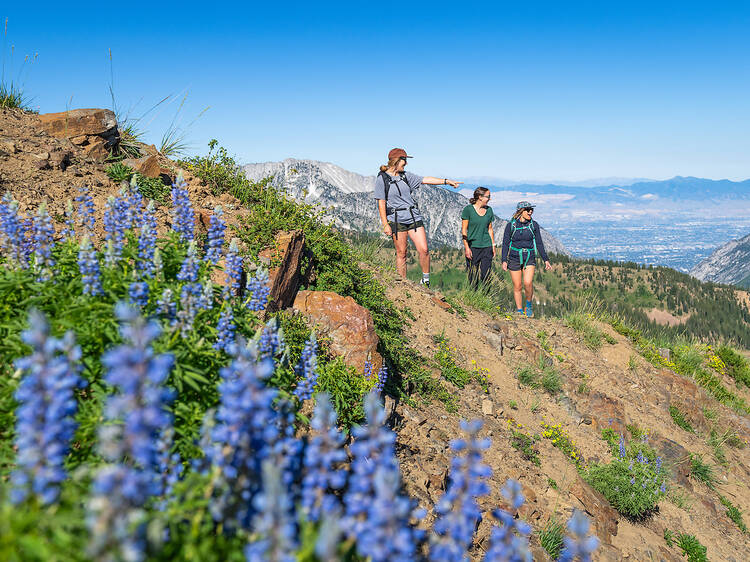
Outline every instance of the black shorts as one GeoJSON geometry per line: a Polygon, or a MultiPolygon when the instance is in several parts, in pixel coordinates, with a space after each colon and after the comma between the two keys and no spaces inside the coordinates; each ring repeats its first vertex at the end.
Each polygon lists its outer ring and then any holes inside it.
{"type": "MultiPolygon", "coordinates": [[[[514,250],[509,250],[507,261],[509,271],[520,271],[523,267],[521,262],[520,253],[514,250]]],[[[536,266],[536,258],[534,250],[530,249],[529,251],[523,251],[523,258],[526,266],[536,266]]]]}
{"type": "Polygon", "coordinates": [[[404,224],[399,222],[398,224],[398,228],[396,228],[396,223],[390,221],[389,224],[393,233],[399,232],[403,232],[411,230],[415,230],[419,228],[424,226],[423,221],[420,220],[413,223],[404,224]]]}

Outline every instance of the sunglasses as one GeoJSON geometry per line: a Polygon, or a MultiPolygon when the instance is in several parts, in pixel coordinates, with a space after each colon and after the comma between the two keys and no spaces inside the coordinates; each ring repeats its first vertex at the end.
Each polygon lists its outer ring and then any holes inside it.
{"type": "Polygon", "coordinates": [[[532,208],[526,208],[522,210],[531,214],[534,212],[534,209],[532,208]]]}

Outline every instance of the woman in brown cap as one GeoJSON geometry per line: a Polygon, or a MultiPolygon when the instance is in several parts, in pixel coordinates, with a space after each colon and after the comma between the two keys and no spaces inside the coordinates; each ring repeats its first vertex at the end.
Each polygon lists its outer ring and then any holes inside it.
{"type": "Polygon", "coordinates": [[[449,185],[456,189],[462,182],[428,176],[423,177],[404,170],[409,157],[403,148],[394,148],[388,154],[388,163],[380,167],[380,172],[376,178],[374,196],[378,203],[378,210],[384,233],[393,238],[397,256],[396,263],[398,273],[402,278],[406,276],[407,239],[411,239],[417,251],[423,274],[421,283],[429,288],[430,260],[426,235],[422,216],[412,196],[412,191],[423,184],[432,185],[449,185]]]}

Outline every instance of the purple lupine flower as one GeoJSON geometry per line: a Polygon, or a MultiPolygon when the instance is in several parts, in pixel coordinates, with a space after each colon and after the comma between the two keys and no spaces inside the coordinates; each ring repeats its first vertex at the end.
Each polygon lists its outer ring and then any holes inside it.
{"type": "Polygon", "coordinates": [[[247,308],[252,311],[261,311],[265,309],[268,303],[270,292],[268,271],[262,269],[258,269],[253,277],[247,278],[246,288],[248,295],[246,303],[247,308]]]}
{"type": "Polygon", "coordinates": [[[157,226],[153,201],[150,201],[143,215],[138,242],[138,250],[137,269],[144,277],[149,278],[153,276],[155,268],[155,260],[157,232],[157,226]]]}
{"type": "Polygon", "coordinates": [[[225,269],[226,279],[224,287],[223,295],[226,300],[233,295],[238,295],[241,287],[241,281],[243,270],[243,258],[239,255],[238,238],[233,238],[230,244],[225,260],[225,269]]]}
{"type": "Polygon", "coordinates": [[[94,296],[102,294],[103,291],[100,278],[100,268],[96,250],[91,243],[88,235],[84,235],[83,239],[79,248],[78,257],[78,264],[83,286],[83,294],[94,296]]]}
{"type": "Polygon", "coordinates": [[[171,193],[173,208],[173,219],[172,226],[173,230],[179,234],[182,241],[190,242],[194,240],[195,214],[190,201],[187,189],[187,184],[180,173],[173,185],[171,193]]]}
{"type": "Polygon", "coordinates": [[[135,281],[129,285],[129,294],[130,302],[141,308],[145,307],[148,303],[149,293],[149,286],[147,282],[141,281],[135,281]]]}
{"type": "Polygon", "coordinates": [[[169,288],[165,288],[161,296],[157,302],[157,313],[167,318],[171,321],[176,319],[177,306],[174,300],[173,290],[169,288]]]}
{"type": "Polygon", "coordinates": [[[203,289],[201,283],[187,283],[181,287],[179,310],[177,312],[173,325],[179,327],[183,337],[187,337],[188,333],[193,329],[193,325],[196,315],[202,307],[201,298],[203,289]]]}
{"type": "Polygon", "coordinates": [[[302,482],[301,505],[309,521],[317,522],[323,513],[331,513],[340,506],[340,501],[330,490],[341,490],[346,482],[346,470],[339,467],[348,459],[344,446],[345,436],[337,429],[337,416],[327,392],[317,395],[316,404],[311,426],[315,433],[306,449],[304,459],[304,474],[302,482]]]}
{"type": "Polygon", "coordinates": [[[570,534],[564,538],[564,544],[562,552],[559,559],[560,562],[572,562],[577,559],[581,562],[590,562],[592,553],[598,548],[599,540],[595,535],[588,536],[590,524],[590,519],[582,512],[575,508],[573,514],[567,523],[567,527],[570,534]]]}
{"type": "Polygon", "coordinates": [[[144,320],[134,308],[119,302],[114,310],[121,323],[120,331],[125,343],[102,355],[102,364],[108,370],[104,380],[120,392],[109,397],[104,408],[104,416],[108,423],[100,427],[100,454],[112,464],[105,465],[96,475],[92,487],[92,496],[89,503],[87,521],[92,538],[89,547],[89,556],[98,559],[106,553],[117,552],[125,559],[142,559],[144,546],[142,525],[133,534],[130,528],[139,521],[141,510],[150,497],[163,495],[163,483],[159,473],[160,462],[159,437],[163,427],[171,425],[171,415],[165,410],[173,395],[164,385],[174,359],[170,354],[155,355],[151,346],[162,330],[156,322],[144,320]]]}
{"type": "Polygon", "coordinates": [[[213,308],[213,301],[214,293],[212,280],[208,279],[203,283],[202,287],[202,291],[200,296],[198,300],[197,307],[202,310],[209,310],[213,308]]]}
{"type": "Polygon", "coordinates": [[[210,218],[210,221],[207,238],[207,249],[205,259],[212,264],[216,265],[221,257],[225,238],[225,232],[226,226],[222,218],[223,212],[220,205],[214,209],[214,212],[210,218]]]}
{"type": "Polygon", "coordinates": [[[655,460],[655,465],[657,473],[661,472],[662,464],[662,458],[661,456],[657,456],[655,460]]]}
{"type": "Polygon", "coordinates": [[[153,274],[156,279],[161,280],[163,279],[163,263],[160,250],[157,246],[154,250],[154,254],[153,258],[154,268],[153,274]]]}
{"type": "Polygon", "coordinates": [[[52,250],[54,246],[54,227],[50,216],[47,211],[46,204],[42,202],[33,221],[34,265],[38,281],[46,281],[52,278],[52,269],[55,263],[52,257],[52,250]]]}
{"type": "Polygon", "coordinates": [[[299,380],[294,392],[294,395],[301,401],[307,400],[312,396],[317,380],[317,375],[316,371],[317,365],[317,340],[313,332],[308,340],[302,353],[298,364],[295,368],[295,372],[299,380]]]}
{"type": "Polygon", "coordinates": [[[234,323],[233,311],[231,306],[227,305],[221,312],[217,327],[217,340],[213,345],[214,349],[223,350],[228,353],[235,342],[235,331],[236,327],[234,323]]]}
{"type": "MultiPolygon", "coordinates": [[[[144,199],[139,190],[137,184],[136,176],[133,175],[128,189],[122,189],[122,198],[124,202],[126,223],[128,228],[140,229],[144,223],[145,217],[143,211],[143,205],[144,199]]],[[[148,202],[153,204],[153,201],[148,202]]]]}
{"type": "Polygon", "coordinates": [[[197,255],[197,246],[194,240],[189,243],[189,244],[186,256],[182,263],[181,268],[176,277],[180,281],[187,283],[196,283],[198,280],[198,276],[200,265],[197,255]]]}
{"type": "Polygon", "coordinates": [[[377,393],[381,393],[383,390],[388,375],[387,370],[387,366],[383,363],[377,374],[377,382],[374,389],[377,393]]]}
{"type": "Polygon", "coordinates": [[[637,458],[638,463],[643,464],[648,464],[648,461],[641,451],[639,451],[637,458]]]}
{"type": "Polygon", "coordinates": [[[106,208],[103,218],[106,245],[105,258],[105,264],[108,268],[116,265],[121,257],[125,239],[126,219],[121,198],[110,196],[107,201],[106,208]]]}
{"type": "Polygon", "coordinates": [[[84,236],[85,234],[92,235],[95,226],[94,209],[93,200],[90,195],[87,188],[79,188],[79,195],[74,199],[77,204],[77,226],[81,226],[84,236]]]}
{"type": "Polygon", "coordinates": [[[302,455],[303,443],[296,437],[295,418],[296,410],[293,403],[289,400],[283,398],[276,401],[275,406],[277,411],[276,422],[278,432],[276,441],[273,443],[270,455],[276,469],[282,476],[282,481],[295,505],[299,503],[299,476],[302,471],[302,455]]]}
{"type": "Polygon", "coordinates": [[[21,255],[21,267],[25,269],[29,267],[31,263],[31,257],[34,251],[33,223],[33,219],[27,218],[22,221],[20,242],[22,243],[20,247],[21,255]]]}
{"type": "Polygon", "coordinates": [[[75,229],[75,212],[72,203],[71,199],[67,199],[66,205],[64,213],[65,219],[65,227],[61,233],[62,239],[65,240],[74,239],[76,234],[75,229]]]}
{"type": "Polygon", "coordinates": [[[374,493],[374,477],[377,466],[381,464],[396,466],[394,447],[396,435],[384,426],[385,414],[377,396],[371,392],[365,397],[364,406],[366,421],[365,426],[357,426],[352,429],[354,440],[350,449],[353,456],[348,488],[344,496],[345,515],[343,523],[347,533],[351,538],[356,538],[367,532],[367,525],[365,519],[367,512],[367,505],[374,493]]]}
{"type": "Polygon", "coordinates": [[[49,325],[43,314],[33,309],[29,312],[29,328],[22,333],[22,340],[32,348],[31,354],[15,361],[15,366],[25,373],[14,395],[19,405],[16,409],[16,444],[17,450],[16,469],[11,473],[10,480],[13,487],[11,497],[13,503],[19,503],[33,493],[44,504],[52,503],[58,498],[60,485],[67,477],[64,467],[64,460],[70,449],[70,444],[77,424],[73,418],[77,406],[73,390],[83,385],[77,364],[81,356],[80,348],[76,345],[73,332],[68,331],[62,339],[51,337],[49,325]]]}
{"type": "Polygon", "coordinates": [[[6,192],[0,204],[0,247],[7,257],[11,264],[25,269],[28,265],[24,249],[24,240],[26,231],[23,220],[18,213],[18,209],[19,203],[12,196],[9,192],[6,192]]]}
{"type": "Polygon", "coordinates": [[[273,359],[278,355],[282,353],[284,348],[283,334],[280,328],[277,318],[273,317],[257,332],[255,344],[256,356],[261,359],[273,359]]]}
{"type": "Polygon", "coordinates": [[[261,536],[258,540],[249,544],[245,548],[245,558],[250,562],[258,561],[293,562],[297,559],[295,553],[297,546],[297,532],[293,514],[293,505],[282,482],[281,475],[274,465],[272,461],[267,459],[262,464],[263,490],[253,498],[253,504],[257,512],[253,520],[253,532],[261,536]]]}
{"type": "Polygon", "coordinates": [[[319,528],[318,535],[315,545],[315,552],[317,559],[322,561],[335,560],[339,560],[338,550],[343,532],[341,525],[341,518],[340,510],[336,509],[323,514],[322,521],[319,528]]]}
{"type": "Polygon", "coordinates": [[[627,454],[624,437],[620,434],[619,445],[619,455],[622,459],[626,458],[627,454]]]}
{"type": "Polygon", "coordinates": [[[278,414],[272,407],[278,393],[276,389],[267,387],[263,381],[273,372],[273,362],[265,360],[259,363],[241,341],[234,346],[235,356],[230,365],[220,370],[221,382],[219,386],[220,398],[214,421],[208,420],[204,425],[204,437],[210,437],[210,444],[204,446],[205,460],[209,465],[219,467],[218,480],[215,487],[216,494],[210,506],[213,518],[230,528],[238,526],[248,530],[257,510],[253,500],[260,490],[262,461],[269,457],[279,436],[278,414]]]}
{"type": "Polygon", "coordinates": [[[664,494],[665,492],[666,494],[666,485],[663,481],[660,487],[660,493],[664,494]]]}
{"type": "MultiPolygon", "coordinates": [[[[496,561],[509,561],[530,562],[532,558],[529,548],[528,537],[532,529],[526,522],[516,519],[510,512],[500,509],[495,509],[492,516],[499,522],[499,526],[493,526],[490,539],[490,546],[484,558],[485,562],[496,561]]],[[[518,481],[508,479],[501,492],[512,508],[515,513],[525,502],[521,485],[518,481]]]]}
{"type": "MultiPolygon", "coordinates": [[[[157,444],[158,457],[157,464],[157,475],[160,480],[159,487],[163,498],[168,498],[170,495],[174,486],[179,479],[183,471],[183,466],[179,454],[172,450],[174,439],[174,428],[170,426],[162,431],[157,444]]],[[[164,510],[168,500],[164,499],[158,503],[159,510],[164,510]]]]}
{"type": "Polygon", "coordinates": [[[481,513],[476,499],[489,493],[489,488],[486,480],[491,474],[490,468],[482,462],[482,452],[489,447],[489,440],[478,438],[483,423],[479,420],[468,422],[461,420],[461,427],[467,434],[468,440],[456,440],[451,443],[451,447],[455,454],[451,463],[451,481],[444,495],[435,507],[438,518],[434,525],[434,532],[430,554],[430,560],[464,560],[473,539],[473,535],[481,519],[481,513]]]}

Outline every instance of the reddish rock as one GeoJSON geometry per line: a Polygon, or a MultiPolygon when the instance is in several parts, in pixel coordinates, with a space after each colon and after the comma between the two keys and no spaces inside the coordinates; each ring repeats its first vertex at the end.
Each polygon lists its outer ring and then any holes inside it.
{"type": "Polygon", "coordinates": [[[50,164],[56,169],[64,170],[69,166],[72,155],[71,151],[65,150],[57,150],[50,153],[50,164]]]}
{"type": "Polygon", "coordinates": [[[279,266],[269,273],[272,281],[269,305],[269,311],[282,310],[291,306],[294,302],[301,284],[301,263],[304,250],[304,235],[302,231],[294,231],[287,233],[280,233],[276,241],[281,253],[281,260],[279,266]]]}
{"type": "Polygon", "coordinates": [[[352,366],[360,372],[364,371],[365,362],[370,360],[375,371],[379,370],[383,361],[377,350],[379,339],[375,332],[373,321],[369,311],[355,302],[352,297],[343,297],[330,291],[299,291],[292,306],[316,323],[321,334],[329,336],[331,343],[331,351],[337,355],[341,356],[348,365],[352,366]]]}
{"type": "Polygon", "coordinates": [[[154,178],[159,178],[162,174],[162,169],[157,156],[151,155],[139,160],[136,169],[136,171],[147,177],[154,178]]]}
{"type": "Polygon", "coordinates": [[[626,423],[624,408],[622,404],[617,400],[613,398],[596,391],[589,393],[589,407],[586,415],[590,416],[595,427],[599,430],[610,427],[615,431],[622,434],[626,431],[626,423]]]}
{"type": "Polygon", "coordinates": [[[452,308],[450,304],[445,301],[443,297],[433,296],[432,299],[433,302],[442,309],[446,311],[451,311],[452,308]]]}
{"type": "Polygon", "coordinates": [[[103,109],[78,109],[63,112],[38,115],[42,126],[50,135],[60,138],[67,138],[80,137],[84,135],[112,137],[117,135],[117,122],[115,114],[111,110],[103,109]]]}
{"type": "Polygon", "coordinates": [[[579,501],[582,506],[584,511],[593,518],[595,527],[595,533],[604,544],[611,544],[613,536],[617,536],[618,526],[618,513],[609,503],[603,495],[597,491],[584,481],[579,476],[571,487],[570,494],[579,501]]]}
{"type": "Polygon", "coordinates": [[[87,143],[81,146],[81,148],[87,156],[96,160],[104,160],[110,155],[110,145],[108,141],[101,137],[92,136],[94,137],[89,137],[87,143]]]}

